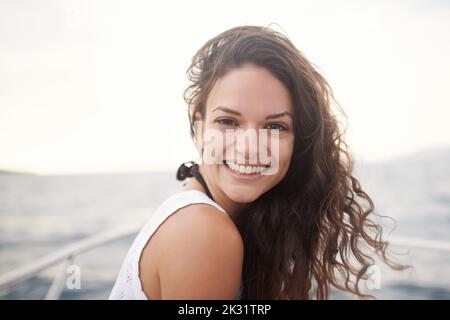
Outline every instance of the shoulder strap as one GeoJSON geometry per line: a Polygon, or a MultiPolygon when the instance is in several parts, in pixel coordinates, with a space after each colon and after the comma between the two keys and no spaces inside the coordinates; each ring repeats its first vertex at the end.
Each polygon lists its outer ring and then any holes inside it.
{"type": "Polygon", "coordinates": [[[205,191],[205,192],[210,199],[214,201],[214,199],[211,194],[207,185],[200,172],[199,171],[199,165],[193,161],[182,163],[177,172],[177,179],[181,181],[185,179],[187,177],[194,177],[202,186],[205,191]],[[187,164],[191,164],[188,167],[187,164]]]}

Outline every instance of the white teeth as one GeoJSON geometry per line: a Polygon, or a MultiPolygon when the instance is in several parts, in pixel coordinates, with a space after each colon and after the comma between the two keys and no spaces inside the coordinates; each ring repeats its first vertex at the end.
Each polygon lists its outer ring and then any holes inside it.
{"type": "Polygon", "coordinates": [[[241,174],[250,174],[261,173],[262,171],[267,169],[266,167],[256,166],[249,166],[239,165],[234,163],[230,161],[226,161],[226,165],[232,170],[241,174]]]}

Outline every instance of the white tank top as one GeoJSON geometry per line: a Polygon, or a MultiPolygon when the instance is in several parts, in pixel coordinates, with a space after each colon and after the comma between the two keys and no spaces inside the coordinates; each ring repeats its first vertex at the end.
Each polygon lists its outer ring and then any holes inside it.
{"type": "MultiPolygon", "coordinates": [[[[142,251],[152,235],[163,222],[173,213],[179,209],[192,204],[196,204],[200,203],[212,205],[221,211],[226,214],[225,210],[212,200],[204,193],[196,190],[190,190],[177,193],[166,200],[162,203],[154,214],[139,232],[126,255],[121,267],[119,273],[109,297],[110,300],[146,300],[151,299],[143,291],[139,275],[139,262],[142,251]]],[[[242,280],[237,299],[240,299],[242,290],[242,280]]]]}

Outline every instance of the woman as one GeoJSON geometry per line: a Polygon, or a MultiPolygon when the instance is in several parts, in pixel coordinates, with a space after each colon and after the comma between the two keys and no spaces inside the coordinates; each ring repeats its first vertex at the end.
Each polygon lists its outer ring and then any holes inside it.
{"type": "Polygon", "coordinates": [[[381,240],[382,227],[371,220],[374,210],[373,202],[352,174],[353,164],[333,107],[338,107],[328,83],[285,36],[266,27],[242,26],[225,31],[207,42],[196,54],[187,72],[192,83],[185,91],[192,136],[200,153],[201,163],[184,163],[176,173],[179,180],[191,177],[182,190],[165,201],[139,234],[126,257],[110,298],[115,299],[327,299],[331,286],[362,296],[360,281],[374,261],[373,251],[392,268],[403,269],[386,256],[387,244],[381,240]]]}

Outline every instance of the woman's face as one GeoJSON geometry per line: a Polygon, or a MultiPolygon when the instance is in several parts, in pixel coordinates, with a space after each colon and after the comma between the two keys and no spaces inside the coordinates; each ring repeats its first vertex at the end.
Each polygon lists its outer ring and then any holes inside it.
{"type": "MultiPolygon", "coordinates": [[[[206,104],[205,116],[203,120],[199,122],[202,134],[200,142],[204,149],[203,158],[203,173],[212,189],[217,193],[224,195],[230,200],[237,203],[250,203],[279,183],[285,175],[289,167],[294,145],[294,124],[293,113],[294,109],[290,94],[284,84],[271,74],[267,69],[253,65],[245,65],[227,73],[217,81],[209,94],[206,104]]],[[[201,120],[200,114],[196,114],[196,119],[201,120]]]]}

